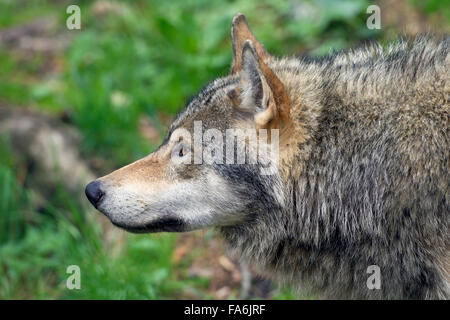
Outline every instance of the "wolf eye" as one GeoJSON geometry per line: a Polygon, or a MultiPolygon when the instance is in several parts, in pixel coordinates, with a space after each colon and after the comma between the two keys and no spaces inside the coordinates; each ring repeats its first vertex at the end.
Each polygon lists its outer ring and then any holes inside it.
{"type": "Polygon", "coordinates": [[[172,149],[171,154],[171,156],[172,160],[178,163],[178,160],[176,159],[180,159],[180,161],[185,161],[185,159],[188,159],[184,156],[188,155],[189,157],[190,149],[190,145],[188,145],[185,143],[181,141],[177,143],[176,144],[172,149]]]}
{"type": "Polygon", "coordinates": [[[182,146],[181,147],[179,151],[179,157],[183,157],[187,153],[185,148],[182,146]]]}
{"type": "Polygon", "coordinates": [[[189,153],[189,146],[188,148],[185,144],[181,142],[178,146],[174,151],[177,152],[176,150],[178,149],[178,153],[177,154],[180,158],[185,156],[185,155],[189,153]]]}

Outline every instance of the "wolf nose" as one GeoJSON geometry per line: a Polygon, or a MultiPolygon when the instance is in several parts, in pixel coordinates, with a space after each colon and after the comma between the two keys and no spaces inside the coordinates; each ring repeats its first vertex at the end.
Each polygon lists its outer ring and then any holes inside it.
{"type": "Polygon", "coordinates": [[[100,187],[101,185],[99,181],[96,180],[91,182],[87,185],[85,189],[85,193],[88,199],[92,204],[96,209],[97,207],[101,201],[104,195],[104,193],[101,189],[100,187]]]}

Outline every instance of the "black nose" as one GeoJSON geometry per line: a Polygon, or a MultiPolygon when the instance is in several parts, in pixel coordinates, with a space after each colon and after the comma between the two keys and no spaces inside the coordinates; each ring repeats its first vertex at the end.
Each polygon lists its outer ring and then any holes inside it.
{"type": "Polygon", "coordinates": [[[104,192],[100,189],[101,185],[99,181],[96,180],[91,182],[87,185],[85,189],[85,193],[90,202],[97,208],[97,207],[101,201],[104,195],[104,192]]]}

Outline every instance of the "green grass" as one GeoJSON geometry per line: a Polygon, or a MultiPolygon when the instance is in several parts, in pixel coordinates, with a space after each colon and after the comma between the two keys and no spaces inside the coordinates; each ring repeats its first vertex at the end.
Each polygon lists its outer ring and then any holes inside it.
{"type": "Polygon", "coordinates": [[[446,19],[447,23],[450,23],[450,1],[446,0],[421,0],[423,1],[415,0],[409,0],[410,2],[411,3],[421,9],[421,11],[425,13],[426,14],[433,14],[440,13],[443,18],[446,19]]]}

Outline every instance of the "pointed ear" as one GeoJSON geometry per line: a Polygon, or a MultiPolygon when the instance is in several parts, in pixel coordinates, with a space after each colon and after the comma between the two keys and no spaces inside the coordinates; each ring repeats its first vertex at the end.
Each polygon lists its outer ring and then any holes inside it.
{"type": "Polygon", "coordinates": [[[290,124],[290,102],[283,84],[271,69],[262,60],[253,44],[251,40],[245,40],[241,53],[242,61],[241,81],[237,89],[240,94],[239,104],[238,108],[247,112],[253,113],[256,127],[259,128],[271,128],[286,129],[290,124]]]}
{"type": "Polygon", "coordinates": [[[263,46],[256,38],[251,31],[249,27],[246,19],[244,15],[239,13],[233,18],[232,25],[232,37],[233,57],[233,61],[231,70],[231,74],[235,74],[242,70],[242,51],[244,44],[246,40],[251,40],[258,55],[261,59],[265,61],[271,58],[263,46]]]}

